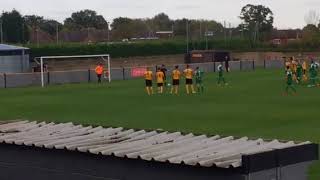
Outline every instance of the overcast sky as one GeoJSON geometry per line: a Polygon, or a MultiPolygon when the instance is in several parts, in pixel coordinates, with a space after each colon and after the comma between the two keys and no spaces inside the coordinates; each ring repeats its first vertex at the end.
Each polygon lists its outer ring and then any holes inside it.
{"type": "Polygon", "coordinates": [[[311,10],[320,10],[320,0],[0,0],[0,11],[9,11],[14,8],[21,12],[24,15],[31,14],[35,14],[43,16],[47,18],[55,19],[61,22],[66,18],[70,16],[72,12],[84,9],[92,9],[103,15],[109,22],[114,18],[122,16],[123,17],[140,18],[151,17],[161,12],[168,14],[173,19],[182,18],[184,17],[198,19],[212,19],[221,22],[225,21],[230,22],[234,26],[240,23],[239,16],[241,8],[248,3],[255,4],[262,4],[268,6],[274,12],[275,22],[275,26],[278,28],[302,28],[305,24],[304,16],[311,10]]]}

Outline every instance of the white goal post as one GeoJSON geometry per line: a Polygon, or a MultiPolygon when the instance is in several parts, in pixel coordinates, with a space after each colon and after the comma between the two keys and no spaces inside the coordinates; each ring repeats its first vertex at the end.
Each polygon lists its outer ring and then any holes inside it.
{"type": "Polygon", "coordinates": [[[83,55],[65,56],[43,56],[36,59],[40,59],[41,75],[41,86],[43,87],[45,86],[44,79],[44,60],[47,59],[56,59],[77,58],[94,58],[101,57],[103,61],[107,64],[108,74],[108,79],[110,84],[111,80],[111,76],[110,59],[110,55],[108,54],[101,54],[97,55],[83,55]]]}

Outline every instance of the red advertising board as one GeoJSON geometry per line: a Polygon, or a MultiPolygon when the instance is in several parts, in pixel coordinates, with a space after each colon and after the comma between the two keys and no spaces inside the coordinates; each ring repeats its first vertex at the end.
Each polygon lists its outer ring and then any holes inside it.
{"type": "Polygon", "coordinates": [[[138,68],[132,68],[131,71],[131,77],[143,77],[145,72],[146,72],[146,68],[142,68],[140,67],[138,68]]]}

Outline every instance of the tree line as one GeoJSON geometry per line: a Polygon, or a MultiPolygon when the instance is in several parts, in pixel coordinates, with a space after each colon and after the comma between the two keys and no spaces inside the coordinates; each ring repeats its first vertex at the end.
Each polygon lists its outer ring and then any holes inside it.
{"type": "Polygon", "coordinates": [[[0,20],[2,31],[3,42],[14,43],[27,43],[30,39],[30,33],[35,32],[42,31],[55,38],[56,35],[61,32],[70,32],[86,30],[100,30],[109,31],[112,40],[116,40],[144,37],[154,37],[157,31],[174,31],[174,34],[178,36],[186,36],[186,22],[190,22],[190,31],[192,36],[200,35],[210,30],[220,33],[223,29],[223,25],[213,20],[194,20],[182,19],[174,20],[170,19],[168,15],[161,13],[152,18],[142,19],[134,19],[123,17],[116,18],[111,22],[107,22],[103,16],[92,10],[83,10],[72,13],[71,17],[66,18],[63,23],[51,19],[47,19],[41,16],[35,15],[27,15],[23,16],[18,10],[13,10],[9,12],[3,12],[0,18],[0,20]],[[203,27],[199,29],[200,25],[203,27]]]}
{"type": "MultiPolygon", "coordinates": [[[[118,41],[124,39],[138,38],[155,37],[157,31],[170,31],[174,32],[174,37],[178,39],[180,38],[184,39],[187,35],[191,40],[203,40],[206,38],[225,39],[233,37],[241,38],[249,40],[250,44],[254,44],[266,41],[271,38],[275,30],[273,26],[274,19],[272,10],[262,5],[256,5],[248,4],[241,9],[239,18],[243,21],[240,25],[233,27],[225,22],[218,22],[214,20],[180,19],[172,19],[166,14],[162,13],[158,14],[151,18],[138,18],[134,19],[126,17],[120,17],[116,18],[111,22],[107,22],[103,16],[92,10],[83,10],[73,13],[61,23],[52,19],[47,19],[41,16],[35,15],[23,15],[15,9],[11,11],[2,13],[0,19],[0,25],[1,42],[12,43],[20,43],[24,44],[29,42],[33,39],[38,38],[39,34],[46,34],[58,42],[60,33],[76,34],[77,31],[81,31],[83,36],[88,36],[87,40],[90,40],[89,34],[93,31],[102,31],[98,36],[106,36],[102,41],[118,41]]],[[[303,36],[306,41],[313,43],[318,43],[320,35],[319,13],[311,12],[305,17],[308,25],[303,30],[303,36]]]]}

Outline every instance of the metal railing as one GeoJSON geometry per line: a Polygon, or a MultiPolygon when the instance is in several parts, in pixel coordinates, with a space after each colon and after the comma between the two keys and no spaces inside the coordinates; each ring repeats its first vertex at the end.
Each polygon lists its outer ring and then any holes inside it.
{"type": "MultiPolygon", "coordinates": [[[[45,85],[59,84],[74,83],[85,83],[96,82],[97,78],[95,72],[91,69],[86,70],[59,71],[50,71],[44,73],[44,79],[45,85]]],[[[41,73],[37,72],[32,73],[6,73],[0,74],[0,88],[26,87],[27,86],[41,86],[41,73]]],[[[252,71],[257,68],[266,69],[279,69],[284,68],[284,62],[281,60],[275,60],[255,61],[230,61],[227,65],[231,71],[252,71]]],[[[134,75],[133,71],[146,67],[126,67],[122,68],[111,68],[111,76],[113,80],[127,80],[137,78],[140,76],[134,75]]],[[[190,64],[191,67],[194,68],[198,67],[204,71],[208,73],[212,72],[216,72],[217,63],[218,65],[221,62],[211,62],[209,63],[200,63],[190,64]]],[[[169,72],[173,70],[174,66],[169,66],[165,68],[167,68],[169,72]]],[[[185,68],[185,64],[180,64],[179,66],[181,70],[185,68]]],[[[153,71],[157,70],[155,65],[154,67],[151,67],[153,71]]]]}

